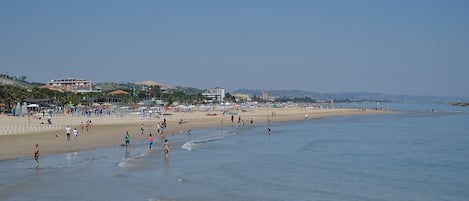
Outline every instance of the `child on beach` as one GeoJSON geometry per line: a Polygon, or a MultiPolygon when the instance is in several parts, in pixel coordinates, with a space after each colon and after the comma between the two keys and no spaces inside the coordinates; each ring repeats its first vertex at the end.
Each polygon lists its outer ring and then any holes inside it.
{"type": "Polygon", "coordinates": [[[149,134],[148,140],[149,142],[149,149],[151,150],[152,149],[153,139],[154,141],[152,134],[149,134]]]}
{"type": "Polygon", "coordinates": [[[74,128],[73,131],[75,142],[77,140],[78,132],[76,128],[74,128]]]}

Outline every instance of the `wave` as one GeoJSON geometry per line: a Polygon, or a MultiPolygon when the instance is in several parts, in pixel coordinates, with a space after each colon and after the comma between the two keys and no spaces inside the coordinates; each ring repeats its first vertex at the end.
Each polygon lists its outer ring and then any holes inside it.
{"type": "Polygon", "coordinates": [[[121,162],[119,162],[118,167],[122,168],[126,170],[138,169],[143,168],[146,162],[145,163],[145,158],[147,158],[157,153],[154,150],[158,148],[154,148],[153,150],[149,151],[150,150],[146,150],[137,155],[136,156],[123,158],[121,162]]]}
{"type": "Polygon", "coordinates": [[[236,132],[233,132],[233,133],[226,135],[212,137],[203,139],[193,140],[187,142],[182,145],[182,149],[184,149],[190,151],[195,150],[193,149],[198,149],[204,146],[201,145],[201,144],[213,141],[219,140],[232,136],[236,135],[236,132]]]}
{"type": "Polygon", "coordinates": [[[140,168],[142,166],[139,164],[142,160],[143,159],[133,158],[124,158],[118,165],[119,167],[127,170],[128,169],[140,168]]]}

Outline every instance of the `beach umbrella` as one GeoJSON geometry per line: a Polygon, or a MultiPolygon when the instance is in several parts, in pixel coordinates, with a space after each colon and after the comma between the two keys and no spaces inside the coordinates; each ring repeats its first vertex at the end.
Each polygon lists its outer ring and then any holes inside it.
{"type": "Polygon", "coordinates": [[[26,106],[28,107],[26,108],[36,108],[40,106],[36,104],[30,104],[26,106]]]}

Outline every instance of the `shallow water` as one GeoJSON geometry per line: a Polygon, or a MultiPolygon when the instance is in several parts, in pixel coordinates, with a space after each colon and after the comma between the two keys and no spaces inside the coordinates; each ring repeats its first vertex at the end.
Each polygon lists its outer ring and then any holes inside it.
{"type": "Polygon", "coordinates": [[[389,108],[402,111],[395,114],[336,117],[282,124],[271,124],[272,134],[268,136],[267,125],[248,126],[240,128],[227,127],[193,132],[191,136],[183,135],[170,136],[171,146],[170,160],[164,160],[160,141],[156,142],[157,146],[150,152],[144,142],[133,142],[131,147],[115,147],[72,153],[41,156],[41,168],[35,170],[33,159],[25,158],[0,162],[0,200],[172,200],[176,201],[197,200],[354,200],[398,201],[403,200],[441,200],[464,201],[469,200],[469,115],[468,109],[439,104],[418,105],[408,104],[393,104],[389,108]]]}

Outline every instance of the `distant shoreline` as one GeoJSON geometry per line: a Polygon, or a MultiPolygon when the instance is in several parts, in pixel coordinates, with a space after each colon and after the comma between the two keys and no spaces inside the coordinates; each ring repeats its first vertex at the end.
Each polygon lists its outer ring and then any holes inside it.
{"type": "MultiPolygon", "coordinates": [[[[156,125],[164,119],[159,118],[126,117],[122,118],[108,117],[75,117],[65,116],[53,119],[53,123],[56,127],[47,128],[41,127],[41,120],[37,119],[29,119],[26,117],[16,117],[0,115],[0,126],[15,126],[19,127],[27,125],[37,125],[38,130],[23,133],[11,134],[0,134],[0,160],[7,160],[20,158],[33,156],[33,145],[39,144],[42,156],[50,154],[63,153],[88,150],[105,147],[121,145],[123,142],[123,137],[126,131],[129,131],[131,142],[135,140],[146,140],[151,129],[152,133],[156,133],[156,125]],[[65,126],[69,124],[71,128],[77,128],[79,134],[76,142],[72,133],[71,141],[66,141],[65,126]],[[94,128],[86,132],[81,130],[80,123],[89,119],[93,120],[94,128]],[[140,125],[144,124],[145,134],[141,136],[140,125]]],[[[232,124],[231,119],[231,114],[224,114],[220,112],[213,112],[212,116],[205,112],[174,112],[172,115],[166,116],[168,126],[163,133],[167,135],[182,134],[187,134],[188,130],[196,130],[221,127],[222,126],[238,125],[238,118],[241,117],[241,125],[243,120],[248,124],[252,120],[254,125],[268,125],[268,120],[272,123],[279,122],[289,122],[303,120],[311,120],[326,117],[336,116],[357,115],[389,113],[391,111],[354,109],[347,108],[325,109],[285,108],[259,108],[246,112],[239,112],[233,116],[234,120],[232,124]],[[180,122],[182,118],[183,123],[180,122]]]]}

